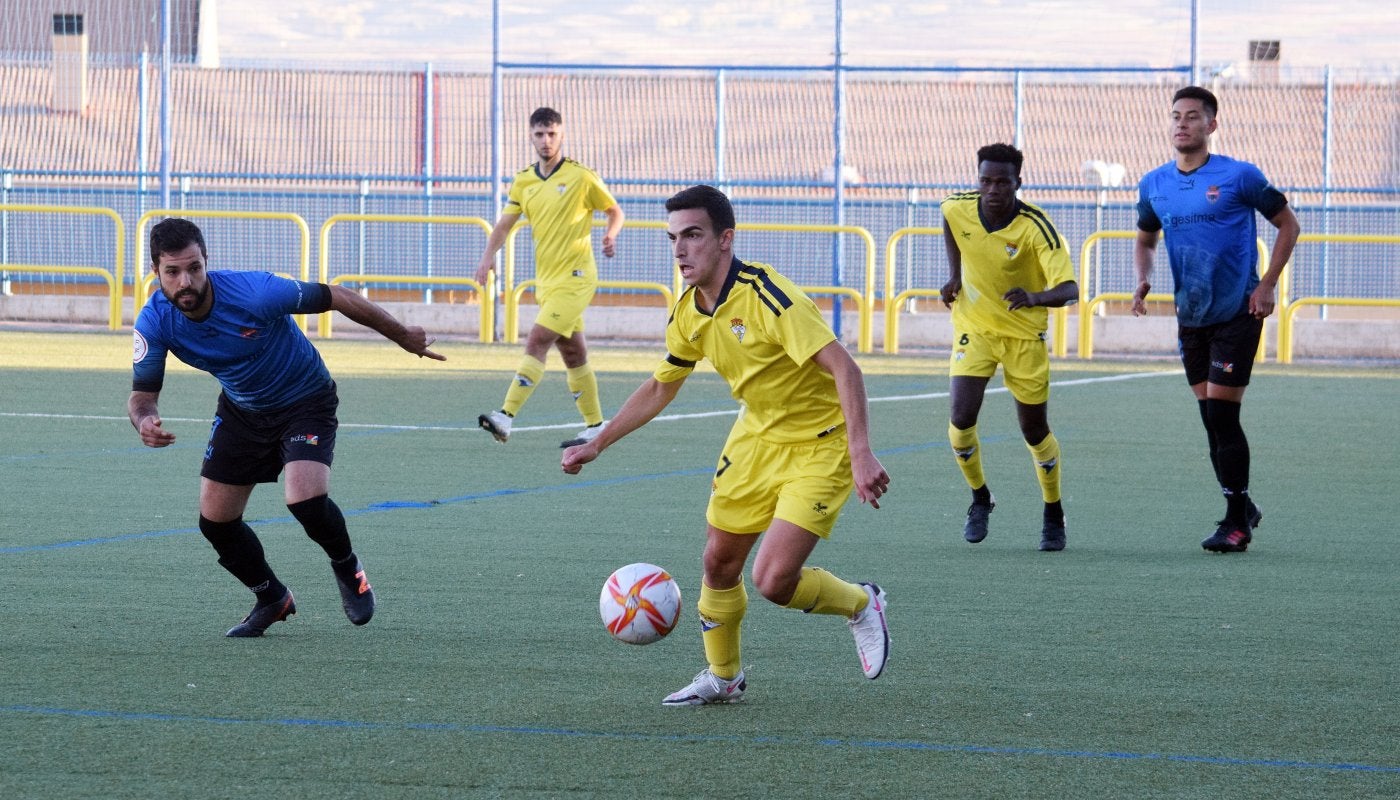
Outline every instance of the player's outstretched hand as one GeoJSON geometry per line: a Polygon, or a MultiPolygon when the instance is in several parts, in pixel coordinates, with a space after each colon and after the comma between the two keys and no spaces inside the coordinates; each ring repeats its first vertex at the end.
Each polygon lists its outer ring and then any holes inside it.
{"type": "Polygon", "coordinates": [[[432,338],[428,338],[423,328],[416,326],[407,326],[404,339],[399,343],[404,349],[421,357],[425,357],[440,361],[445,361],[447,357],[428,349],[436,340],[432,338]]]}
{"type": "Polygon", "coordinates": [[[566,474],[578,474],[584,465],[596,459],[600,452],[590,443],[568,447],[563,453],[561,459],[561,467],[566,474]]]}
{"type": "Polygon", "coordinates": [[[884,467],[872,453],[868,451],[852,460],[853,478],[859,499],[863,503],[869,502],[873,508],[879,509],[879,498],[888,492],[890,478],[884,467]]]}
{"type": "Polygon", "coordinates": [[[141,420],[138,431],[143,445],[154,448],[164,447],[174,443],[176,435],[163,429],[161,419],[157,416],[147,416],[141,420]]]}

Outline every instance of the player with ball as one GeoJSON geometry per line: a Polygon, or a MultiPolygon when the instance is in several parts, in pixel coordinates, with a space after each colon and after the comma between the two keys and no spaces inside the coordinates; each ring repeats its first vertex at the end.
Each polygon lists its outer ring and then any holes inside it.
{"type": "Polygon", "coordinates": [[[678,300],[666,328],[667,356],[593,440],[564,451],[562,470],[574,475],[612,444],[649,422],[677,396],[679,389],[701,359],[708,358],[743,408],[719,456],[707,512],[707,535],[698,608],[707,665],[690,684],[662,699],[665,706],[737,702],[747,688],[740,651],[740,627],[748,605],[743,572],[750,551],[759,544],[752,570],[754,587],[769,601],[801,612],[844,617],[853,632],[864,675],[872,680],[882,674],[888,654],[884,592],[874,583],[851,583],[805,563],[818,542],[830,534],[852,489],[875,509],[890,479],[869,446],[867,400],[862,373],[809,297],[769,265],[741,261],[732,254],[736,220],[728,197],[711,186],[691,186],[667,200],[667,234],[687,289],[678,300]]]}

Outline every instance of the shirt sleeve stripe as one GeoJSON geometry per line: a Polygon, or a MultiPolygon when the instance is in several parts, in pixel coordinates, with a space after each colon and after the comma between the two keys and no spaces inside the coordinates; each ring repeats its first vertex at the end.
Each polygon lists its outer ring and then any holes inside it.
{"type": "Polygon", "coordinates": [[[1063,244],[1055,228],[1042,211],[1024,206],[1020,213],[1028,218],[1041,232],[1052,250],[1061,248],[1063,244]]]}
{"type": "Polygon", "coordinates": [[[735,282],[743,283],[752,286],[764,304],[776,315],[781,315],[782,311],[792,305],[791,299],[776,285],[765,271],[744,265],[740,270],[735,282]]]}

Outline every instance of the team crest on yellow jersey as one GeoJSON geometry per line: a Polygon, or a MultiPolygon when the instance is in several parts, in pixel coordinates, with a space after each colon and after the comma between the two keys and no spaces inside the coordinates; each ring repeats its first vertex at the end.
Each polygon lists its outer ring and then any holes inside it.
{"type": "Polygon", "coordinates": [[[567,188],[566,184],[561,182],[556,186],[557,191],[561,196],[565,193],[567,188]]]}
{"type": "Polygon", "coordinates": [[[1018,252],[1018,248],[1014,243],[1008,242],[1005,246],[1005,250],[1007,254],[1008,258],[1014,258],[1018,252]]]}
{"type": "Polygon", "coordinates": [[[740,318],[734,318],[730,320],[730,329],[735,335],[741,344],[746,333],[746,328],[742,319],[740,318]]]}

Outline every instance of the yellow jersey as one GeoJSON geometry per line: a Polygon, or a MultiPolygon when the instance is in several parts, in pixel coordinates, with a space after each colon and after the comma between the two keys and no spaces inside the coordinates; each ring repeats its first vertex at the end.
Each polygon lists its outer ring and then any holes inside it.
{"type": "Polygon", "coordinates": [[[1016,212],[1009,223],[997,230],[989,230],[980,214],[978,191],[951,194],[940,204],[945,224],[952,233],[961,254],[962,289],[953,305],[953,322],[958,330],[1023,339],[1043,339],[1048,323],[1048,309],[1043,306],[1010,311],[1002,295],[1017,286],[1029,292],[1040,292],[1076,278],[1065,242],[1041,208],[1018,200],[1016,212]]]}
{"type": "Polygon", "coordinates": [[[701,308],[695,287],[690,287],[679,297],[666,327],[667,358],[653,371],[655,379],[668,383],[688,376],[701,359],[707,358],[725,380],[742,409],[737,425],[758,438],[779,443],[809,442],[844,423],[834,378],[810,358],[837,338],[814,302],[791,281],[766,264],[743,262],[734,257],[717,305],[711,312],[701,308]]]}
{"type": "Polygon", "coordinates": [[[596,281],[597,269],[591,243],[593,213],[615,206],[617,202],[594,171],[566,157],[548,177],[541,176],[538,163],[518,172],[514,177],[503,213],[523,215],[529,222],[535,247],[536,279],[543,287],[575,275],[596,281]]]}

